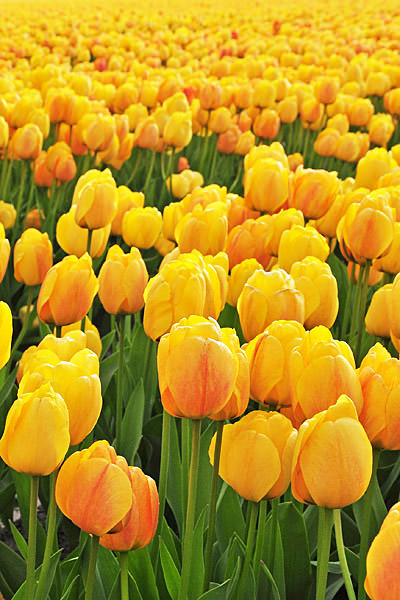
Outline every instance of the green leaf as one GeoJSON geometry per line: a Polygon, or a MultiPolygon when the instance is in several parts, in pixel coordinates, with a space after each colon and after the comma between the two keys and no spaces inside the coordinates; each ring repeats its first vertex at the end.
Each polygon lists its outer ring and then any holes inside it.
{"type": "Polygon", "coordinates": [[[245,523],[242,511],[240,499],[237,493],[228,485],[224,484],[221,489],[220,495],[217,502],[217,508],[216,529],[218,544],[222,551],[227,547],[233,534],[237,534],[242,540],[245,539],[245,523]]]}
{"type": "Polygon", "coordinates": [[[79,575],[76,575],[72,580],[68,587],[65,590],[62,595],[60,599],[61,600],[75,600],[76,598],[76,593],[74,588],[76,584],[77,584],[79,579],[79,575]]]}
{"type": "Polygon", "coordinates": [[[176,600],[178,597],[180,585],[180,575],[170,554],[162,538],[160,538],[160,555],[162,568],[165,581],[167,588],[172,600],[176,600]]]}
{"type": "MultiPolygon", "coordinates": [[[[30,489],[30,476],[23,473],[20,473],[12,469],[11,471],[15,486],[18,500],[18,505],[20,509],[22,523],[25,531],[28,532],[29,524],[30,489]]],[[[46,538],[46,534],[39,520],[37,523],[37,556],[39,561],[43,555],[46,538]]]]}
{"type": "Polygon", "coordinates": [[[182,467],[176,420],[177,419],[171,418],[170,445],[167,490],[167,499],[176,520],[180,534],[183,530],[184,518],[182,503],[183,494],[182,483],[182,467]]]}
{"type": "Polygon", "coordinates": [[[14,540],[23,558],[26,560],[27,556],[27,550],[28,546],[26,541],[25,539],[15,526],[13,522],[9,519],[9,523],[14,540]]]}
{"type": "Polygon", "coordinates": [[[118,367],[119,354],[120,353],[116,352],[100,362],[100,376],[102,388],[103,397],[106,392],[108,387],[115,372],[117,371],[118,367]]]}
{"type": "Polygon", "coordinates": [[[112,330],[105,335],[101,338],[102,348],[101,356],[101,360],[104,360],[104,358],[111,346],[113,341],[116,336],[116,331],[112,330]]]}
{"type": "Polygon", "coordinates": [[[197,495],[196,514],[197,518],[204,506],[208,505],[210,501],[212,477],[212,469],[209,458],[208,451],[213,434],[214,436],[215,426],[215,422],[211,421],[202,433],[200,443],[200,451],[198,480],[202,483],[198,487],[197,495]]]}
{"type": "Polygon", "coordinates": [[[167,547],[170,554],[173,560],[179,572],[181,568],[180,554],[181,556],[181,544],[180,540],[176,535],[173,530],[169,527],[164,516],[161,531],[161,536],[167,547]]]}
{"type": "Polygon", "coordinates": [[[205,519],[208,512],[208,508],[206,505],[203,509],[194,529],[193,540],[193,557],[196,558],[192,562],[190,585],[191,594],[196,597],[202,593],[204,576],[204,553],[203,549],[204,545],[204,539],[205,519]]]}
{"type": "Polygon", "coordinates": [[[105,595],[108,597],[111,591],[115,581],[118,577],[119,573],[119,562],[113,553],[109,550],[99,545],[96,567],[96,569],[101,580],[105,595]]]}
{"type": "Polygon", "coordinates": [[[275,581],[271,573],[265,563],[262,560],[260,567],[260,572],[259,589],[257,598],[260,600],[281,600],[281,596],[275,581]]]}
{"type": "Polygon", "coordinates": [[[15,592],[21,585],[25,579],[26,569],[25,561],[15,552],[2,542],[0,542],[0,571],[6,583],[12,592],[15,592]]]}
{"type": "Polygon", "coordinates": [[[226,596],[228,587],[230,582],[230,578],[224,582],[205,592],[197,600],[226,600],[226,596]]]}
{"type": "MultiPolygon", "coordinates": [[[[266,527],[266,542],[265,544],[267,552],[264,552],[265,560],[263,561],[270,571],[279,591],[280,596],[284,598],[286,597],[285,588],[285,568],[283,544],[279,520],[279,507],[281,506],[279,503],[278,510],[278,521],[276,524],[275,536],[272,529],[273,523],[271,512],[268,516],[266,527]]],[[[287,505],[293,506],[291,502],[287,505]]]]}
{"type": "MultiPolygon", "coordinates": [[[[50,591],[55,576],[56,570],[61,554],[61,548],[57,552],[52,555],[50,559],[50,563],[48,573],[46,580],[46,584],[44,589],[44,593],[43,597],[46,597],[50,591]]],[[[26,596],[25,589],[26,582],[25,580],[11,600],[25,600],[26,596]]],[[[39,578],[40,574],[41,566],[35,570],[35,576],[36,582],[39,578]]]]}
{"type": "Polygon", "coordinates": [[[129,465],[133,465],[135,456],[138,450],[142,435],[143,419],[145,399],[143,384],[141,379],[132,392],[129,398],[128,403],[125,409],[121,427],[121,438],[119,451],[127,460],[129,465]]]}
{"type": "Polygon", "coordinates": [[[140,590],[142,595],[145,599],[158,600],[159,598],[154,572],[149,553],[148,546],[141,549],[132,551],[130,551],[128,559],[128,565],[129,571],[133,576],[140,590]]]}
{"type": "Polygon", "coordinates": [[[291,502],[279,503],[279,521],[284,557],[284,572],[286,587],[286,600],[309,600],[312,581],[312,572],[310,564],[310,555],[307,531],[303,513],[300,513],[291,502]]]}

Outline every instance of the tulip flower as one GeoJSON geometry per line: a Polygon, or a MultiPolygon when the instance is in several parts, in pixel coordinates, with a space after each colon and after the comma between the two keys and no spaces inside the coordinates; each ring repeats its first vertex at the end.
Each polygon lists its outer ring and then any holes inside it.
{"type": "Polygon", "coordinates": [[[244,285],[250,277],[256,270],[261,269],[262,271],[262,266],[254,257],[249,259],[246,259],[233,267],[228,282],[228,289],[227,302],[232,306],[236,306],[239,297],[244,285]]]}
{"type": "Polygon", "coordinates": [[[147,249],[152,247],[160,235],[162,228],[162,216],[156,207],[147,206],[143,208],[133,208],[124,214],[122,221],[122,235],[125,242],[130,246],[135,246],[138,248],[147,249]]]}
{"type": "Polygon", "coordinates": [[[327,213],[335,198],[338,190],[339,182],[336,172],[329,172],[322,170],[304,169],[301,167],[296,170],[293,180],[293,187],[289,199],[289,206],[301,210],[306,218],[318,219],[327,213]]]}
{"type": "Polygon", "coordinates": [[[328,244],[321,234],[313,227],[309,225],[305,227],[298,225],[294,225],[291,229],[284,231],[280,239],[278,251],[278,263],[281,268],[289,272],[293,263],[299,261],[308,256],[313,256],[318,258],[324,262],[327,258],[330,252],[328,244]]]}
{"type": "Polygon", "coordinates": [[[17,241],[14,248],[14,275],[17,281],[25,283],[26,285],[33,286],[42,283],[48,271],[51,267],[53,263],[53,247],[47,233],[42,233],[32,227],[25,230],[17,241]]]}
{"type": "Polygon", "coordinates": [[[268,268],[271,264],[272,259],[268,244],[270,233],[270,223],[266,216],[258,219],[248,219],[241,224],[236,226],[229,232],[226,243],[226,249],[229,259],[229,264],[231,269],[236,265],[240,264],[243,260],[253,258],[257,260],[264,268],[268,268]]]}
{"type": "MultiPolygon", "coordinates": [[[[219,475],[245,499],[257,502],[266,499],[271,499],[281,496],[289,486],[291,464],[297,436],[297,432],[286,417],[276,412],[252,411],[243,417],[233,425],[225,425],[222,443],[219,475]]],[[[209,447],[209,454],[211,465],[214,461],[215,435],[209,447]]]]}
{"type": "Polygon", "coordinates": [[[376,148],[371,150],[361,159],[357,165],[355,185],[358,187],[365,187],[371,190],[374,189],[376,183],[381,176],[391,171],[394,165],[392,165],[392,160],[388,152],[383,148],[376,148]]]}
{"type": "Polygon", "coordinates": [[[188,213],[180,220],[175,229],[175,237],[179,248],[182,253],[189,252],[194,249],[198,250],[204,255],[210,254],[215,255],[224,249],[226,241],[228,227],[227,212],[227,206],[221,202],[209,204],[205,209],[199,203],[194,207],[193,211],[188,213]]]}
{"type": "Polygon", "coordinates": [[[288,169],[283,167],[281,163],[271,158],[265,158],[257,161],[249,170],[246,174],[245,181],[245,198],[248,206],[255,209],[270,212],[274,212],[283,206],[288,199],[289,189],[288,169]]]}
{"type": "Polygon", "coordinates": [[[163,133],[164,140],[167,146],[172,146],[176,148],[182,148],[186,146],[190,143],[192,136],[192,126],[191,113],[178,111],[172,114],[169,118],[165,126],[163,133]]]}
{"type": "Polygon", "coordinates": [[[98,282],[92,269],[92,260],[86,253],[83,257],[67,256],[49,270],[42,284],[39,295],[37,305],[38,316],[43,322],[58,325],[67,325],[82,319],[88,312],[98,288],[98,282]]]}
{"type": "Polygon", "coordinates": [[[390,317],[388,320],[388,314],[390,315],[391,311],[392,297],[392,284],[386,284],[377,289],[373,294],[365,319],[366,331],[371,335],[382,337],[390,337],[390,317]]]}
{"type": "Polygon", "coordinates": [[[97,536],[102,536],[116,528],[121,529],[121,521],[126,519],[132,504],[132,490],[129,475],[129,469],[125,459],[117,455],[114,449],[105,440],[95,442],[87,449],[73,453],[63,464],[57,478],[55,493],[58,507],[69,519],[84,531],[97,536]]]}
{"type": "Polygon", "coordinates": [[[198,419],[215,414],[224,408],[233,392],[239,368],[238,355],[242,355],[239,346],[232,347],[231,332],[220,328],[216,321],[197,316],[190,316],[173,325],[170,332],[162,337],[159,345],[157,359],[161,400],[166,411],[174,416],[198,419]]]}
{"type": "Polygon", "coordinates": [[[10,244],[9,240],[5,236],[5,229],[2,223],[0,223],[0,284],[3,279],[7,268],[10,254],[10,244]]]}
{"type": "Polygon", "coordinates": [[[12,336],[13,331],[12,322],[12,315],[11,311],[9,307],[6,303],[1,301],[0,304],[0,337],[1,341],[0,346],[0,368],[1,370],[8,361],[10,357],[12,336]]]}
{"type": "Polygon", "coordinates": [[[131,209],[144,206],[144,194],[140,192],[134,192],[127,187],[122,185],[117,188],[117,211],[111,225],[111,233],[114,235],[122,235],[122,222],[124,214],[131,209]]]}
{"type": "Polygon", "coordinates": [[[75,220],[78,226],[90,229],[99,229],[111,224],[117,210],[117,186],[109,170],[103,171],[95,171],[87,172],[93,174],[86,185],[83,176],[78,180],[73,199],[73,205],[76,205],[75,220]]]}
{"type": "Polygon", "coordinates": [[[5,229],[11,229],[15,223],[16,215],[16,211],[14,207],[11,203],[2,201],[0,199],[0,223],[2,223],[5,229]]]}
{"type": "MultiPolygon", "coordinates": [[[[57,222],[56,231],[56,238],[59,245],[67,254],[74,255],[80,258],[86,253],[87,249],[89,233],[87,228],[77,226],[75,217],[76,213],[76,206],[72,206],[69,211],[61,215],[57,222]]],[[[109,238],[111,227],[111,223],[104,227],[93,230],[90,244],[89,253],[92,258],[101,257],[106,247],[109,238]]]]}
{"type": "Polygon", "coordinates": [[[354,403],[345,395],[341,395],[335,404],[306,421],[301,426],[294,451],[291,480],[293,496],[300,502],[330,508],[340,508],[356,502],[366,492],[372,473],[372,447],[364,430],[358,419],[354,403]]]}
{"type": "Polygon", "coordinates": [[[48,475],[57,469],[63,460],[70,443],[68,409],[62,397],[54,391],[48,382],[33,391],[22,395],[13,403],[8,413],[4,432],[0,442],[0,455],[4,462],[17,471],[33,475],[48,475]]]}
{"type": "Polygon", "coordinates": [[[374,539],[367,554],[367,563],[366,561],[367,575],[364,585],[366,592],[371,600],[397,600],[400,596],[400,580],[398,570],[398,566],[400,558],[400,503],[396,503],[389,511],[383,522],[377,535],[374,539]]]}
{"type": "Polygon", "coordinates": [[[100,539],[100,544],[106,548],[114,551],[125,552],[142,548],[151,542],[157,530],[159,505],[157,488],[154,480],[150,477],[144,474],[140,468],[136,467],[128,467],[128,474],[132,490],[132,506],[127,516],[124,520],[125,524],[122,530],[116,533],[110,533],[103,535],[100,539]]]}
{"type": "Polygon", "coordinates": [[[32,123],[28,123],[17,129],[14,134],[11,140],[11,147],[13,155],[18,159],[23,159],[27,160],[32,159],[36,159],[39,155],[42,148],[43,140],[43,136],[41,131],[37,125],[32,123]]]}

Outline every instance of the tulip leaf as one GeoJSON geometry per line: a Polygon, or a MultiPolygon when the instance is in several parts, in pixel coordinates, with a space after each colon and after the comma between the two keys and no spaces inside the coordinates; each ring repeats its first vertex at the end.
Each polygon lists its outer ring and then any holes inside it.
{"type": "Polygon", "coordinates": [[[105,335],[101,338],[102,349],[101,354],[101,360],[104,360],[109,351],[113,341],[116,337],[116,333],[113,329],[110,331],[105,335]]]}
{"type": "Polygon", "coordinates": [[[236,563],[234,569],[233,569],[231,578],[229,579],[229,583],[227,593],[227,600],[235,600],[236,596],[235,597],[237,587],[240,577],[241,573],[242,559],[241,557],[237,557],[236,563]]]}
{"type": "Polygon", "coordinates": [[[14,592],[21,586],[25,579],[26,568],[25,561],[17,553],[10,549],[7,545],[0,541],[0,572],[4,580],[11,591],[14,592]]]}
{"type": "Polygon", "coordinates": [[[14,540],[23,558],[26,560],[27,556],[27,547],[28,547],[27,543],[25,539],[15,526],[13,522],[9,519],[9,523],[14,540]]]}
{"type": "Polygon", "coordinates": [[[100,362],[100,375],[102,391],[103,398],[107,390],[113,376],[118,368],[119,353],[116,352],[100,362]]]}
{"type": "Polygon", "coordinates": [[[200,449],[199,470],[198,479],[202,484],[198,486],[197,493],[196,516],[199,516],[204,506],[208,505],[210,501],[212,476],[212,469],[208,455],[208,451],[212,437],[215,431],[215,423],[211,420],[209,424],[201,434],[200,449]]]}
{"type": "MultiPolygon", "coordinates": [[[[285,574],[284,551],[278,512],[275,526],[276,528],[274,532],[274,523],[272,518],[272,514],[268,515],[266,530],[265,551],[262,557],[274,580],[282,598],[286,598],[285,589],[285,574]]],[[[292,503],[287,502],[288,506],[293,506],[292,503]]],[[[279,501],[278,502],[278,511],[280,506],[279,501]]]]}
{"type": "Polygon", "coordinates": [[[221,549],[226,548],[233,534],[236,533],[242,540],[245,539],[245,523],[242,511],[240,498],[236,492],[229,486],[225,484],[222,485],[220,494],[217,503],[217,510],[216,529],[218,542],[221,549]]]}
{"type": "Polygon", "coordinates": [[[279,503],[279,524],[281,535],[283,550],[284,560],[283,564],[286,588],[286,600],[307,600],[310,596],[310,590],[312,582],[312,574],[310,562],[310,557],[308,537],[304,517],[291,502],[279,503]]]}
{"type": "Polygon", "coordinates": [[[77,596],[77,594],[74,588],[77,583],[78,585],[79,579],[79,575],[76,575],[72,580],[67,588],[63,593],[60,599],[61,600],[75,600],[77,596]]]}
{"type": "Polygon", "coordinates": [[[129,571],[133,576],[140,590],[144,599],[150,598],[153,600],[158,600],[159,596],[156,583],[153,567],[150,558],[148,547],[145,547],[141,549],[129,552],[128,561],[129,559],[129,571]]]}
{"type": "Polygon", "coordinates": [[[270,571],[266,565],[263,561],[261,561],[260,570],[260,576],[258,592],[257,598],[261,600],[280,600],[286,597],[280,595],[278,587],[270,571]]]}
{"type": "Polygon", "coordinates": [[[140,443],[142,436],[143,419],[145,399],[143,383],[142,378],[136,386],[130,396],[123,416],[121,428],[121,438],[120,442],[119,453],[125,457],[130,465],[134,465],[134,459],[140,443]]]}
{"type": "Polygon", "coordinates": [[[170,595],[172,600],[174,600],[178,597],[180,584],[180,575],[170,554],[162,538],[160,538],[160,554],[162,569],[167,589],[170,595]]]}
{"type": "Polygon", "coordinates": [[[184,516],[182,502],[183,495],[182,486],[182,465],[178,437],[176,419],[172,418],[171,419],[169,462],[167,489],[167,499],[173,513],[178,526],[179,531],[183,532],[184,516]]]}
{"type": "Polygon", "coordinates": [[[99,573],[104,591],[105,595],[108,597],[116,579],[118,579],[119,569],[119,565],[118,561],[111,551],[99,545],[99,549],[97,559],[97,569],[99,573]]]}
{"type": "Polygon", "coordinates": [[[132,387],[143,378],[144,391],[146,400],[145,407],[145,423],[150,417],[156,394],[158,378],[157,372],[156,357],[157,344],[147,336],[141,323],[135,326],[133,337],[127,363],[128,369],[132,379],[132,387]]]}
{"type": "Polygon", "coordinates": [[[164,516],[161,531],[161,536],[167,547],[170,554],[174,561],[174,562],[180,572],[181,566],[180,558],[181,550],[180,539],[176,536],[172,529],[168,525],[166,520],[164,516]]]}
{"type": "MultiPolygon", "coordinates": [[[[20,510],[22,522],[25,532],[28,532],[29,522],[30,487],[30,476],[23,473],[20,473],[12,469],[11,471],[15,486],[18,500],[18,505],[20,510]]],[[[41,557],[44,551],[46,536],[45,532],[40,522],[38,520],[37,527],[37,556],[41,557]]]]}
{"type": "Polygon", "coordinates": [[[344,580],[341,574],[339,575],[333,575],[328,578],[328,584],[326,589],[325,600],[334,600],[338,591],[341,589],[344,584],[344,580]]]}
{"type": "MultiPolygon", "coordinates": [[[[60,557],[61,553],[61,548],[50,557],[50,563],[49,568],[46,579],[46,583],[43,592],[43,597],[47,597],[50,591],[55,576],[56,570],[60,557]]],[[[24,581],[16,593],[11,600],[25,600],[26,596],[25,587],[27,581],[24,581]]],[[[36,582],[39,578],[40,574],[41,566],[35,570],[35,576],[36,582]]]]}
{"type": "Polygon", "coordinates": [[[204,544],[204,539],[205,519],[208,512],[208,507],[204,505],[204,507],[194,529],[193,540],[193,555],[197,560],[192,561],[191,578],[191,582],[190,586],[191,592],[195,598],[202,593],[204,576],[204,554],[203,550],[204,544]]]}
{"type": "Polygon", "coordinates": [[[227,596],[227,589],[231,580],[229,579],[224,582],[216,586],[205,592],[197,600],[226,600],[227,596]]]}

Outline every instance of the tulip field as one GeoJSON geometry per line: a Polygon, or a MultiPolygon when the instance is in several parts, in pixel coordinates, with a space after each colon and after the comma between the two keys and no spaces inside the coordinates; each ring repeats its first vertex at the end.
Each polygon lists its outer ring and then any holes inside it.
{"type": "Polygon", "coordinates": [[[0,281],[0,600],[400,600],[400,12],[398,0],[316,2],[243,3],[238,0],[77,2],[0,0],[0,281]]]}

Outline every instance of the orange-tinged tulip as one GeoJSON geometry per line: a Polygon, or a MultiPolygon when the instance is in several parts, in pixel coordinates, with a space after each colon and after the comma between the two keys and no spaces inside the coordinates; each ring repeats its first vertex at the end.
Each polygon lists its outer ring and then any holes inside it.
{"type": "Polygon", "coordinates": [[[238,299],[237,308],[244,337],[248,342],[260,333],[275,320],[295,320],[303,324],[304,318],[304,296],[295,286],[294,279],[283,270],[277,268],[269,272],[256,270],[246,282],[238,299]]]}
{"type": "Polygon", "coordinates": [[[294,280],[296,288],[302,292],[304,296],[304,305],[305,309],[304,326],[309,329],[322,324],[328,328],[332,327],[336,319],[339,308],[338,289],[337,282],[328,264],[323,262],[317,258],[312,256],[308,256],[301,261],[295,262],[290,269],[290,274],[294,280]]]}
{"type": "MultiPolygon", "coordinates": [[[[56,227],[56,239],[61,248],[68,254],[77,256],[79,258],[85,254],[87,250],[89,232],[87,228],[80,227],[77,225],[75,217],[76,213],[76,206],[72,206],[70,210],[59,217],[56,227]]],[[[105,227],[93,230],[89,252],[92,258],[100,257],[103,253],[106,247],[109,237],[111,228],[111,224],[105,225],[105,227]]]]}
{"type": "MultiPolygon", "coordinates": [[[[273,256],[278,256],[280,239],[284,231],[291,229],[295,225],[304,226],[304,216],[301,210],[298,210],[294,208],[290,208],[285,210],[282,210],[278,213],[273,214],[268,221],[269,227],[269,233],[267,239],[267,247],[273,256]]],[[[264,216],[263,220],[267,218],[264,216]]]]}
{"type": "Polygon", "coordinates": [[[5,231],[4,227],[2,223],[0,223],[0,284],[3,279],[7,268],[10,254],[10,244],[9,240],[5,236],[5,231]]]}
{"type": "Polygon", "coordinates": [[[372,448],[364,429],[358,420],[355,406],[346,395],[342,395],[334,405],[305,422],[300,428],[294,452],[291,481],[293,495],[299,502],[331,508],[340,508],[356,502],[366,492],[372,473],[372,448]]]}
{"type": "Polygon", "coordinates": [[[182,319],[172,327],[170,332],[161,338],[158,350],[157,360],[161,400],[165,410],[174,416],[198,419],[212,415],[223,409],[233,392],[239,369],[239,360],[237,354],[242,352],[238,343],[234,350],[231,346],[231,331],[224,332],[215,320],[193,315],[182,319]]]}
{"type": "Polygon", "coordinates": [[[154,150],[158,147],[160,136],[159,126],[153,117],[148,117],[137,125],[134,135],[134,140],[133,145],[140,148],[144,148],[154,150]]]}
{"type": "Polygon", "coordinates": [[[86,449],[72,454],[63,464],[57,477],[55,494],[58,507],[69,519],[84,531],[96,535],[101,536],[113,530],[127,515],[132,505],[132,490],[128,473],[129,469],[125,459],[117,455],[114,449],[105,440],[96,442],[86,449]]]}
{"type": "Polygon", "coordinates": [[[348,395],[356,407],[357,413],[361,412],[363,401],[361,387],[356,374],[354,359],[351,349],[345,342],[334,340],[330,332],[326,327],[318,326],[306,333],[302,342],[291,353],[289,365],[289,375],[291,388],[294,419],[298,424],[335,404],[338,398],[342,393],[348,395]]]}
{"type": "Polygon", "coordinates": [[[74,191],[73,205],[76,204],[75,220],[78,226],[90,229],[99,229],[111,224],[112,221],[117,211],[117,186],[108,168],[104,172],[96,171],[91,180],[85,185],[81,185],[79,179],[77,183],[78,190],[74,191]]]}
{"type": "Polygon", "coordinates": [[[42,283],[48,271],[51,267],[53,263],[53,250],[52,245],[47,233],[43,233],[33,228],[29,228],[24,231],[16,243],[14,249],[14,275],[16,280],[30,286],[33,286],[42,283]]]}
{"type": "Polygon", "coordinates": [[[39,155],[42,148],[43,141],[43,137],[42,133],[37,125],[29,123],[20,128],[17,129],[11,140],[11,150],[16,159],[23,159],[27,160],[32,159],[36,159],[39,155]]]}
{"type": "Polygon", "coordinates": [[[388,314],[390,315],[391,311],[392,293],[392,284],[386,284],[376,290],[373,295],[365,317],[366,331],[371,335],[382,337],[390,337],[390,317],[388,320],[388,314]]]}
{"type": "Polygon", "coordinates": [[[0,200],[0,223],[3,223],[4,229],[8,229],[12,228],[15,222],[16,216],[16,211],[13,205],[10,203],[0,200]]]}
{"type": "MultiPolygon", "coordinates": [[[[336,232],[339,221],[345,213],[349,205],[360,200],[360,194],[356,192],[349,192],[351,193],[337,194],[325,215],[312,223],[313,225],[322,235],[332,239],[336,237],[336,232]]],[[[364,194],[368,191],[361,187],[360,190],[364,190],[364,194]]]]}
{"type": "Polygon", "coordinates": [[[274,139],[278,134],[280,126],[280,119],[278,115],[275,110],[268,109],[264,109],[255,119],[253,128],[255,135],[262,138],[269,139],[274,139]]]}
{"type": "Polygon", "coordinates": [[[17,471],[33,475],[48,475],[57,469],[63,460],[70,444],[68,409],[62,397],[54,391],[50,383],[45,383],[33,392],[22,395],[12,405],[8,413],[4,432],[0,442],[0,454],[5,463],[17,471]]]}
{"type": "Polygon", "coordinates": [[[333,128],[326,128],[318,134],[318,136],[314,143],[314,148],[315,152],[324,157],[334,156],[340,137],[340,132],[333,128]]]}
{"type": "Polygon", "coordinates": [[[373,261],[373,267],[378,270],[395,275],[400,272],[400,222],[395,221],[394,226],[394,235],[392,243],[388,252],[383,256],[373,261]]]}
{"type": "Polygon", "coordinates": [[[153,246],[160,234],[162,229],[162,215],[156,207],[141,207],[133,208],[125,213],[122,220],[122,235],[125,242],[130,246],[135,246],[138,248],[147,249],[153,246]]]}
{"type": "Polygon", "coordinates": [[[208,127],[211,131],[219,134],[227,131],[232,124],[232,117],[231,113],[227,107],[221,106],[215,110],[211,111],[209,119],[208,127]]]}
{"type": "Polygon", "coordinates": [[[92,268],[92,261],[87,253],[80,258],[73,256],[67,256],[49,270],[42,284],[37,303],[37,310],[39,318],[45,323],[59,325],[68,325],[82,319],[88,312],[98,289],[98,282],[92,268]]]}
{"type": "Polygon", "coordinates": [[[237,301],[243,288],[243,287],[249,278],[256,270],[261,269],[262,271],[262,265],[254,258],[244,260],[233,267],[228,282],[228,290],[227,301],[230,305],[235,306],[237,305],[237,301]]]}
{"type": "Polygon", "coordinates": [[[278,251],[278,262],[279,266],[289,272],[293,263],[299,261],[308,256],[314,256],[318,258],[322,261],[326,260],[330,252],[328,244],[324,238],[315,228],[310,225],[303,227],[299,225],[294,225],[291,229],[284,231],[281,236],[278,251]]]}
{"type": "Polygon", "coordinates": [[[370,99],[366,98],[358,98],[349,106],[347,111],[347,115],[349,119],[350,125],[361,127],[365,127],[368,123],[374,112],[374,107],[370,99]]]}
{"type": "Polygon", "coordinates": [[[304,327],[296,321],[284,320],[277,320],[272,323],[261,333],[243,347],[248,358],[250,370],[250,394],[252,398],[261,404],[269,406],[289,406],[291,402],[291,392],[290,381],[287,375],[290,355],[291,351],[300,344],[305,335],[304,327]]]}
{"type": "Polygon", "coordinates": [[[188,145],[192,138],[192,124],[191,111],[186,112],[176,112],[171,115],[166,124],[163,133],[164,140],[167,146],[172,146],[178,148],[182,148],[188,145]]]}
{"type": "Polygon", "coordinates": [[[279,162],[271,158],[259,159],[246,173],[245,184],[245,197],[247,205],[251,208],[263,211],[274,212],[283,206],[288,199],[289,189],[289,170],[279,162]]]}
{"type": "Polygon", "coordinates": [[[398,570],[398,566],[400,559],[400,503],[396,503],[390,510],[385,518],[377,535],[372,542],[367,555],[366,564],[366,570],[367,574],[364,585],[366,591],[371,600],[397,600],[400,596],[400,580],[398,570]]]}
{"type": "Polygon", "coordinates": [[[10,357],[11,345],[13,329],[12,324],[12,314],[9,305],[2,301],[0,303],[0,336],[1,340],[0,347],[0,370],[7,363],[10,357]]]}
{"type": "MultiPolygon", "coordinates": [[[[244,498],[256,502],[281,496],[288,488],[290,481],[290,472],[292,459],[297,436],[297,432],[286,417],[276,412],[253,411],[242,417],[236,424],[225,425],[222,443],[219,472],[220,476],[244,498]]],[[[215,435],[211,442],[209,450],[210,462],[214,463],[215,441],[215,435]]]]}
{"type": "Polygon", "coordinates": [[[106,548],[115,551],[123,552],[142,548],[151,542],[157,529],[159,508],[159,502],[157,489],[155,481],[150,477],[144,474],[140,468],[130,466],[128,470],[128,475],[130,480],[132,492],[132,506],[127,516],[124,520],[126,523],[122,530],[116,533],[105,534],[100,539],[100,544],[106,548]]]}
{"type": "Polygon", "coordinates": [[[374,148],[373,150],[369,150],[365,156],[358,162],[357,166],[355,182],[355,187],[364,187],[370,189],[374,189],[377,181],[383,175],[390,172],[395,165],[392,164],[392,160],[389,153],[383,148],[374,148]]]}
{"type": "Polygon", "coordinates": [[[199,203],[194,207],[193,211],[186,214],[178,223],[175,229],[175,237],[180,251],[183,253],[189,252],[194,249],[198,250],[204,255],[210,254],[215,255],[224,249],[226,241],[228,229],[227,206],[222,202],[217,202],[207,205],[204,209],[199,203]]]}
{"type": "Polygon", "coordinates": [[[148,281],[148,273],[144,262],[138,249],[133,247],[128,254],[124,254],[123,250],[116,244],[109,249],[106,259],[101,268],[99,274],[99,298],[105,310],[111,314],[134,314],[144,306],[144,299],[143,294],[148,281]]]}
{"type": "Polygon", "coordinates": [[[318,219],[327,213],[335,198],[338,191],[339,183],[336,172],[330,172],[322,170],[304,169],[299,166],[293,178],[293,184],[291,193],[289,197],[289,206],[301,210],[306,218],[318,219]]]}

